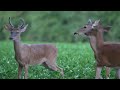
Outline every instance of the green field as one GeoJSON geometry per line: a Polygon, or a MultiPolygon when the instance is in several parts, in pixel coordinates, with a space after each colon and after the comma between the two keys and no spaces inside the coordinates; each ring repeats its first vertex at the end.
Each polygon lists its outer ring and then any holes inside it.
{"type": "MultiPolygon", "coordinates": [[[[95,77],[95,61],[92,50],[91,49],[88,43],[76,43],[72,44],[66,43],[53,43],[57,46],[58,50],[58,54],[57,63],[60,67],[64,69],[64,75],[65,73],[64,79],[94,79],[95,77]]],[[[16,60],[14,58],[14,52],[13,45],[12,41],[7,41],[5,42],[0,42],[0,79],[17,79],[17,75],[18,69],[16,60]]],[[[33,66],[30,66],[29,71],[29,79],[63,79],[58,72],[52,71],[49,70],[45,68],[41,65],[37,65],[33,66]]],[[[115,78],[115,71],[113,68],[110,74],[110,78],[113,79],[115,78]]],[[[105,69],[103,69],[102,74],[103,78],[105,78],[105,69]]],[[[35,42],[28,42],[31,43],[37,43],[35,42]]]]}

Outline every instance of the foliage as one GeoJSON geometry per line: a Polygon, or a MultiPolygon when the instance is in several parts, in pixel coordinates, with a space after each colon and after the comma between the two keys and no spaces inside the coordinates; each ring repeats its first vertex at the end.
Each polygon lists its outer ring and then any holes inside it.
{"type": "MultiPolygon", "coordinates": [[[[73,37],[73,33],[87,23],[88,19],[91,18],[92,20],[101,19],[102,23],[105,25],[112,25],[112,27],[111,31],[107,34],[105,34],[105,39],[110,40],[119,41],[120,39],[120,34],[119,36],[120,30],[119,31],[120,23],[120,12],[118,11],[0,11],[0,40],[7,40],[9,36],[9,32],[8,32],[4,29],[4,25],[8,23],[8,17],[12,17],[12,21],[15,26],[17,27],[17,26],[20,22],[19,23],[19,18],[24,18],[25,20],[29,25],[28,29],[22,35],[22,39],[26,41],[39,41],[56,42],[77,42],[81,40],[79,39],[74,39],[73,37]]],[[[82,41],[86,41],[87,40],[82,39],[82,41]]]]}
{"type": "MultiPolygon", "coordinates": [[[[58,55],[57,62],[58,66],[59,66],[64,69],[64,74],[65,74],[64,78],[62,78],[60,74],[58,72],[52,71],[49,70],[45,68],[41,65],[30,66],[29,71],[29,79],[93,79],[95,78],[95,67],[96,63],[94,57],[93,52],[90,47],[88,43],[77,43],[73,44],[67,43],[52,43],[55,44],[57,46],[58,50],[58,55]]],[[[18,71],[17,71],[18,69],[16,59],[15,61],[14,56],[13,43],[8,41],[9,42],[0,42],[0,79],[17,79],[17,75],[18,71]]],[[[115,78],[115,70],[113,69],[110,74],[110,78],[113,79],[115,78]]],[[[102,72],[103,78],[105,78],[105,68],[102,72]]],[[[36,42],[28,42],[31,43],[38,43],[36,42]]]]}

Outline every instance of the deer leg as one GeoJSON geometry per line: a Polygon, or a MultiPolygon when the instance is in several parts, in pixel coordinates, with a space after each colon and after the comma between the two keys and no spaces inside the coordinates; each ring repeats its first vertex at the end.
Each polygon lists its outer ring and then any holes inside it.
{"type": "Polygon", "coordinates": [[[59,70],[62,77],[64,77],[64,72],[63,68],[61,68],[56,65],[57,69],[59,70]]]}
{"type": "Polygon", "coordinates": [[[27,79],[28,77],[28,65],[25,65],[24,68],[25,72],[24,79],[27,79]]]}
{"type": "Polygon", "coordinates": [[[101,74],[102,67],[97,67],[96,70],[96,75],[95,79],[102,79],[101,74]]]}
{"type": "Polygon", "coordinates": [[[51,70],[45,62],[43,63],[41,64],[46,68],[51,70]]]}
{"type": "Polygon", "coordinates": [[[116,78],[119,79],[120,79],[120,69],[116,69],[116,78]]]}
{"type": "Polygon", "coordinates": [[[23,66],[19,64],[18,69],[18,79],[22,78],[21,77],[23,66]]]}
{"type": "Polygon", "coordinates": [[[59,71],[62,76],[64,76],[64,74],[63,69],[59,67],[54,63],[49,62],[45,62],[46,64],[49,68],[51,70],[55,71],[59,71]]]}
{"type": "Polygon", "coordinates": [[[106,67],[106,79],[109,79],[110,69],[109,67],[106,67]]]}

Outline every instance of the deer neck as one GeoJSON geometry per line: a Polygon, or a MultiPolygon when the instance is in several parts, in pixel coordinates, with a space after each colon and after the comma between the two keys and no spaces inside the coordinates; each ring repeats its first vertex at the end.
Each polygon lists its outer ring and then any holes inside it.
{"type": "Polygon", "coordinates": [[[20,36],[15,40],[14,41],[14,47],[15,53],[16,55],[20,55],[20,49],[21,45],[20,40],[20,36]]]}
{"type": "Polygon", "coordinates": [[[96,37],[92,36],[89,37],[90,45],[91,47],[95,54],[96,52],[97,54],[96,45],[96,37]]]}
{"type": "Polygon", "coordinates": [[[98,30],[96,38],[96,46],[99,50],[103,45],[104,41],[103,38],[103,34],[102,30],[98,30]]]}

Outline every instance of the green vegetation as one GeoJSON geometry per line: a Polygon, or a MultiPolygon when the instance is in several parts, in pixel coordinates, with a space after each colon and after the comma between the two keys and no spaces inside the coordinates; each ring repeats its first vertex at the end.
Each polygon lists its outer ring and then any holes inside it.
{"type": "MultiPolygon", "coordinates": [[[[64,69],[65,75],[64,79],[94,79],[95,77],[95,61],[93,55],[93,53],[89,45],[86,41],[87,41],[87,39],[83,37],[75,37],[74,38],[73,33],[82,27],[86,24],[89,18],[93,20],[100,19],[104,26],[105,25],[109,25],[113,26],[109,33],[105,33],[104,38],[106,39],[104,40],[115,41],[119,41],[120,39],[120,29],[119,31],[120,23],[120,11],[0,11],[0,79],[16,79],[17,77],[17,63],[14,58],[14,54],[13,43],[8,40],[9,36],[9,32],[5,30],[4,25],[8,24],[8,18],[11,17],[12,19],[13,24],[14,24],[16,28],[20,22],[19,21],[20,18],[23,18],[28,25],[29,23],[29,25],[26,31],[21,35],[22,41],[26,42],[26,41],[31,43],[42,42],[48,42],[52,43],[56,45],[59,51],[57,61],[58,65],[64,69]]],[[[62,78],[58,72],[49,71],[49,70],[40,65],[35,65],[37,66],[30,66],[29,71],[29,78],[32,79],[51,79],[53,78],[62,79],[62,78]]],[[[115,77],[115,72],[113,69],[110,74],[110,78],[114,79],[115,77]]],[[[105,70],[103,70],[102,72],[104,79],[105,77],[105,70]]]]}
{"type": "MultiPolygon", "coordinates": [[[[105,25],[111,25],[112,27],[112,28],[108,35],[107,33],[105,36],[105,39],[112,41],[119,41],[120,39],[120,34],[119,36],[120,30],[119,31],[120,24],[120,11],[1,11],[0,14],[0,40],[4,40],[8,39],[8,32],[5,31],[3,27],[4,27],[4,25],[8,23],[8,17],[12,17],[12,21],[15,25],[16,27],[19,23],[19,18],[24,18],[27,24],[28,22],[29,26],[26,32],[22,34],[24,35],[21,37],[25,39],[24,40],[36,41],[49,42],[76,42],[80,41],[79,39],[75,40],[73,37],[73,33],[87,23],[88,19],[91,18],[92,20],[101,19],[102,23],[105,25]]],[[[81,41],[85,41],[84,39],[81,41]]]]}
{"type": "MultiPolygon", "coordinates": [[[[59,51],[58,50],[58,55],[57,62],[60,67],[64,69],[65,76],[64,79],[94,79],[95,77],[95,61],[93,55],[93,53],[88,43],[76,43],[72,44],[66,43],[52,43],[56,45],[59,51]]],[[[14,54],[13,43],[9,41],[5,42],[0,42],[0,79],[17,79],[17,75],[18,69],[16,60],[14,58],[14,54]]],[[[37,65],[33,66],[30,66],[29,71],[29,79],[63,79],[58,72],[52,71],[49,70],[45,68],[41,65],[37,65]]],[[[115,70],[113,69],[110,74],[110,78],[113,79],[115,78],[115,70]]],[[[105,78],[105,68],[102,72],[103,77],[105,78]]],[[[29,43],[38,43],[36,42],[26,42],[29,43]]]]}

